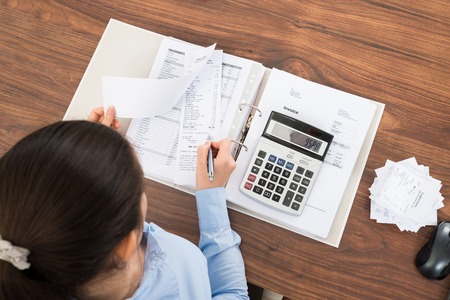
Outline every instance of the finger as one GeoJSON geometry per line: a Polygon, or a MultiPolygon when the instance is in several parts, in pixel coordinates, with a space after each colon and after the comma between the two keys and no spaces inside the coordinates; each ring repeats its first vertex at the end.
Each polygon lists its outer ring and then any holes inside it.
{"type": "Polygon", "coordinates": [[[207,160],[209,149],[211,146],[211,142],[208,141],[203,144],[198,146],[197,151],[197,170],[200,171],[207,171],[207,160]]]}
{"type": "Polygon", "coordinates": [[[107,111],[103,119],[102,124],[107,126],[111,126],[114,120],[115,116],[115,110],[114,106],[110,106],[107,111]]]}
{"type": "Polygon", "coordinates": [[[220,157],[229,156],[231,155],[231,140],[229,139],[224,139],[218,142],[213,142],[212,146],[218,149],[219,149],[218,154],[216,154],[220,157]]]}
{"type": "Polygon", "coordinates": [[[114,119],[112,125],[111,125],[113,129],[118,130],[121,128],[121,124],[118,119],[114,119]]]}
{"type": "Polygon", "coordinates": [[[90,113],[87,119],[89,121],[91,121],[95,122],[99,121],[100,117],[104,115],[104,110],[103,106],[95,108],[90,112],[90,113]]]}

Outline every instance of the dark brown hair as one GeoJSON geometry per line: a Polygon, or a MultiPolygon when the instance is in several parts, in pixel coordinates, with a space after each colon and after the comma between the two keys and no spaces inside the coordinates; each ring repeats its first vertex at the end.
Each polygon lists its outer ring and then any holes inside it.
{"type": "Polygon", "coordinates": [[[140,200],[143,190],[143,180],[142,171],[131,146],[120,134],[103,125],[85,121],[62,121],[43,128],[22,139],[0,159],[0,235],[14,245],[26,248],[30,251],[28,262],[32,265],[29,269],[20,271],[8,262],[0,260],[0,299],[67,299],[74,295],[76,288],[88,282],[101,273],[115,268],[112,257],[113,251],[128,233],[142,225],[140,214],[140,200]]]}

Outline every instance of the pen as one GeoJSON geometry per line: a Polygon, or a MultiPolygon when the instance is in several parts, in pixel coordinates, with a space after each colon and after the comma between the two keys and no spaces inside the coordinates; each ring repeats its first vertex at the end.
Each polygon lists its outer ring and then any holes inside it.
{"type": "Polygon", "coordinates": [[[214,165],[213,161],[212,144],[211,146],[208,153],[208,173],[210,181],[211,182],[213,182],[214,178],[214,165]]]}

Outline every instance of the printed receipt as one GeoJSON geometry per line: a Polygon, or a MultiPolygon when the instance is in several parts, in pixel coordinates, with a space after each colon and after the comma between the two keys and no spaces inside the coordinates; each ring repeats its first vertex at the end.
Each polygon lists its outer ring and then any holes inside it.
{"type": "Polygon", "coordinates": [[[404,229],[416,231],[423,225],[436,225],[436,210],[442,206],[442,197],[439,192],[442,183],[428,175],[428,168],[418,165],[415,159],[413,158],[396,163],[388,160],[385,167],[376,170],[377,177],[373,185],[369,190],[371,191],[372,207],[371,218],[376,218],[379,222],[388,223],[400,223],[400,229],[404,229]]]}
{"type": "Polygon", "coordinates": [[[195,188],[195,177],[197,154],[197,146],[205,142],[209,135],[216,136],[220,123],[220,113],[219,109],[220,99],[222,55],[222,51],[215,51],[213,55],[206,65],[204,70],[198,75],[193,84],[189,87],[184,96],[184,104],[181,111],[181,125],[178,140],[177,168],[174,181],[178,184],[195,188]]]}

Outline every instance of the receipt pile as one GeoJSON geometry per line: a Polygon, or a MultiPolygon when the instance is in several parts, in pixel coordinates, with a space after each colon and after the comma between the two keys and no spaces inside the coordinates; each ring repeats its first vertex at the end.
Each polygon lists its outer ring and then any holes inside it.
{"type": "Polygon", "coordinates": [[[419,165],[414,157],[396,163],[388,160],[385,166],[375,170],[377,176],[373,184],[369,189],[371,193],[371,211],[370,218],[375,220],[379,223],[396,224],[402,231],[406,230],[416,232],[423,226],[437,224],[437,210],[443,206],[443,198],[440,192],[442,186],[440,181],[433,178],[429,175],[429,168],[423,165],[419,165]]]}

